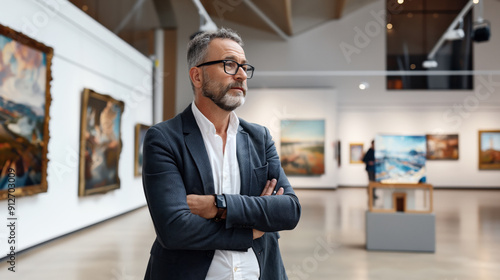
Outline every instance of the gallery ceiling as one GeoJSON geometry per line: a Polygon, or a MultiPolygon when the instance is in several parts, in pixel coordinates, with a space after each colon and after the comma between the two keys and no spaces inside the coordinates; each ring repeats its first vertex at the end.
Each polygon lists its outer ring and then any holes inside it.
{"type": "MultiPolygon", "coordinates": [[[[294,36],[312,29],[331,20],[337,20],[366,5],[376,0],[238,0],[200,0],[204,7],[211,17],[231,21],[246,26],[262,30],[281,36],[294,36]]],[[[177,25],[175,17],[180,15],[181,11],[175,11],[173,2],[182,0],[108,0],[104,1],[94,0],[69,0],[74,4],[106,27],[146,55],[151,51],[148,47],[151,43],[151,30],[158,28],[175,28],[177,25]]],[[[196,12],[196,5],[192,3],[191,7],[196,12]]]]}

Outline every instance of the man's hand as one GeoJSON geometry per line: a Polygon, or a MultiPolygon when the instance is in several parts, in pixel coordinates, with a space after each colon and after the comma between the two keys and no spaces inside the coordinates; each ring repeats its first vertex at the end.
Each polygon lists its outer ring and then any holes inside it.
{"type": "Polygon", "coordinates": [[[190,209],[191,213],[197,215],[206,219],[210,219],[214,218],[217,214],[218,210],[215,204],[215,199],[213,195],[198,195],[192,194],[187,196],[187,203],[190,209]]]}
{"type": "MultiPolygon", "coordinates": [[[[276,187],[277,181],[276,179],[271,179],[273,180],[268,180],[260,196],[266,196],[273,195],[274,188],[276,187]]],[[[284,192],[284,190],[281,186],[280,188],[276,193],[276,195],[282,195],[284,192]]]]}

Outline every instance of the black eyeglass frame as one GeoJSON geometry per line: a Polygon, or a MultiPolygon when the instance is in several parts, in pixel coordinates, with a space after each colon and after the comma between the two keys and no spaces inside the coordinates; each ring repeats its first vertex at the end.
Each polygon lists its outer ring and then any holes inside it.
{"type": "Polygon", "coordinates": [[[227,60],[220,60],[207,62],[197,65],[196,67],[206,66],[215,64],[222,63],[224,64],[224,72],[229,75],[235,75],[238,73],[239,69],[243,67],[243,66],[247,66],[247,68],[245,71],[245,72],[247,75],[247,79],[251,79],[255,70],[255,67],[251,65],[246,63],[242,64],[240,64],[237,62],[233,60],[225,59],[227,60]],[[232,62],[238,65],[234,74],[226,72],[226,62],[232,62]],[[251,69],[251,75],[248,75],[248,70],[251,69]]]}

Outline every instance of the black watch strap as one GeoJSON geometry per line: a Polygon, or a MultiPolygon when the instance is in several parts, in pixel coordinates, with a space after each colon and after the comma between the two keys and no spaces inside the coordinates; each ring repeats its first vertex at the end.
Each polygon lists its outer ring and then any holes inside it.
{"type": "Polygon", "coordinates": [[[218,211],[214,219],[217,223],[218,222],[222,220],[222,216],[227,207],[226,204],[225,196],[224,195],[220,195],[214,194],[215,200],[214,204],[218,209],[218,211]]]}

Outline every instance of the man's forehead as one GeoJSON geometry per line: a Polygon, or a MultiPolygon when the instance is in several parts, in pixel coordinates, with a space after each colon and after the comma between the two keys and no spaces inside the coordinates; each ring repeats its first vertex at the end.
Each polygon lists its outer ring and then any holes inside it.
{"type": "Polygon", "coordinates": [[[208,56],[215,56],[222,59],[241,59],[246,60],[244,51],[242,47],[236,42],[232,40],[228,39],[222,39],[218,38],[211,41],[208,48],[208,56]]]}

